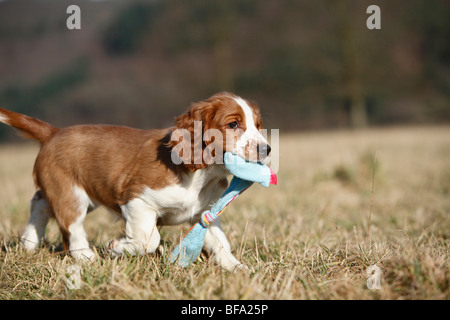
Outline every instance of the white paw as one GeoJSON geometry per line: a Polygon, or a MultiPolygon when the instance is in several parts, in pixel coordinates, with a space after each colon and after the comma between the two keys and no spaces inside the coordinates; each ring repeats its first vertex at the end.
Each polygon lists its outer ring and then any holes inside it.
{"type": "Polygon", "coordinates": [[[40,240],[35,227],[33,225],[29,224],[26,227],[24,232],[20,239],[20,242],[24,248],[30,251],[32,251],[36,249],[40,244],[40,240]]]}
{"type": "Polygon", "coordinates": [[[20,242],[21,244],[26,250],[31,251],[35,250],[39,245],[39,241],[38,241],[35,239],[29,239],[29,237],[22,236],[20,239],[20,242]]]}
{"type": "Polygon", "coordinates": [[[107,244],[106,248],[109,253],[113,256],[120,256],[126,253],[132,255],[142,255],[150,253],[154,253],[157,249],[160,243],[160,238],[159,233],[155,233],[153,237],[148,240],[141,241],[137,242],[132,239],[125,237],[118,240],[116,239],[112,240],[107,244]]]}
{"type": "Polygon", "coordinates": [[[110,241],[107,243],[106,248],[109,254],[114,257],[123,255],[123,249],[120,245],[119,247],[120,242],[118,240],[114,239],[110,241]]]}
{"type": "Polygon", "coordinates": [[[87,262],[93,262],[95,259],[95,253],[90,249],[77,249],[73,250],[70,250],[70,253],[73,258],[78,261],[87,262]]]}
{"type": "Polygon", "coordinates": [[[219,266],[228,271],[232,271],[243,270],[247,269],[248,271],[248,268],[238,260],[230,253],[229,253],[222,252],[213,257],[213,259],[219,266]]]}
{"type": "Polygon", "coordinates": [[[121,240],[113,239],[115,240],[111,240],[107,245],[106,248],[110,255],[114,257],[123,255],[126,253],[132,255],[136,255],[144,253],[145,252],[139,252],[143,250],[138,250],[138,249],[134,243],[130,242],[125,239],[119,239],[121,240]]]}

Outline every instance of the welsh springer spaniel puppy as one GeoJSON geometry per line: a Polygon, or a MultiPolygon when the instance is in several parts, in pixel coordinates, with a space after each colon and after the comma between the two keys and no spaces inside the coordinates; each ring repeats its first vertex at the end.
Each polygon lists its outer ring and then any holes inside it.
{"type": "MultiPolygon", "coordinates": [[[[77,260],[92,260],[96,256],[89,246],[83,223],[88,212],[101,205],[125,218],[126,226],[124,238],[110,241],[106,248],[112,255],[153,253],[160,244],[160,235],[156,225],[174,225],[197,222],[202,212],[208,209],[222,194],[228,185],[226,169],[220,159],[225,151],[230,151],[250,161],[267,161],[270,148],[266,139],[261,133],[262,121],[257,105],[229,93],[219,93],[202,102],[194,103],[188,111],[176,118],[174,128],[143,130],[120,126],[106,125],[79,125],[62,128],[56,128],[45,122],[17,113],[0,108],[0,121],[22,131],[27,136],[40,142],[41,146],[35,162],[33,174],[35,183],[38,189],[31,201],[31,213],[29,221],[21,238],[21,242],[26,249],[32,250],[39,246],[50,218],[55,218],[62,234],[64,248],[77,260]]],[[[207,230],[204,248],[216,263],[229,271],[243,266],[233,255],[218,218],[207,230]]]]}

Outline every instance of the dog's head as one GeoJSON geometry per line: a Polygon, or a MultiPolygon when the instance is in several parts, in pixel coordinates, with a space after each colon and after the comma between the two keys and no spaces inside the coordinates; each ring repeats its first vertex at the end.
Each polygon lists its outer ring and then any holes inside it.
{"type": "Polygon", "coordinates": [[[213,163],[222,163],[224,151],[232,152],[251,162],[261,161],[267,163],[270,150],[270,146],[261,131],[263,127],[259,108],[256,103],[248,101],[230,93],[223,92],[214,95],[206,100],[193,104],[189,110],[175,119],[175,126],[172,132],[170,144],[172,149],[187,167],[192,170],[204,168],[213,163]]]}

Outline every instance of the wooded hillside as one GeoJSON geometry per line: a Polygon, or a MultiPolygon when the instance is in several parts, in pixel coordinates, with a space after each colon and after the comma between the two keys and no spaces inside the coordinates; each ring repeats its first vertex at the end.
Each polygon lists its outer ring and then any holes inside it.
{"type": "MultiPolygon", "coordinates": [[[[258,102],[262,109],[266,127],[287,130],[317,129],[371,125],[447,122],[450,118],[450,4],[445,0],[377,1],[326,0],[316,1],[281,0],[201,1],[162,0],[142,1],[71,1],[81,8],[81,30],[68,30],[66,26],[68,3],[58,0],[39,1],[33,0],[13,1],[0,1],[0,106],[42,118],[58,126],[80,123],[112,123],[146,128],[170,126],[173,118],[187,108],[191,102],[203,99],[218,91],[230,91],[258,102]],[[381,30],[369,30],[366,26],[367,8],[372,3],[381,8],[381,30]],[[352,113],[358,106],[364,114],[363,120],[352,118],[352,113]]],[[[1,126],[0,137],[5,139],[13,137],[11,130],[1,126]]]]}

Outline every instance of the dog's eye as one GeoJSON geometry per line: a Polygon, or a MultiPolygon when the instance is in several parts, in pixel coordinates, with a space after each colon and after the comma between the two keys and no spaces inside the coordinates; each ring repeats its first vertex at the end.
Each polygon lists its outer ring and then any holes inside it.
{"type": "Polygon", "coordinates": [[[239,125],[240,124],[236,121],[233,121],[235,122],[230,123],[227,125],[229,128],[234,129],[238,127],[239,125]]]}

